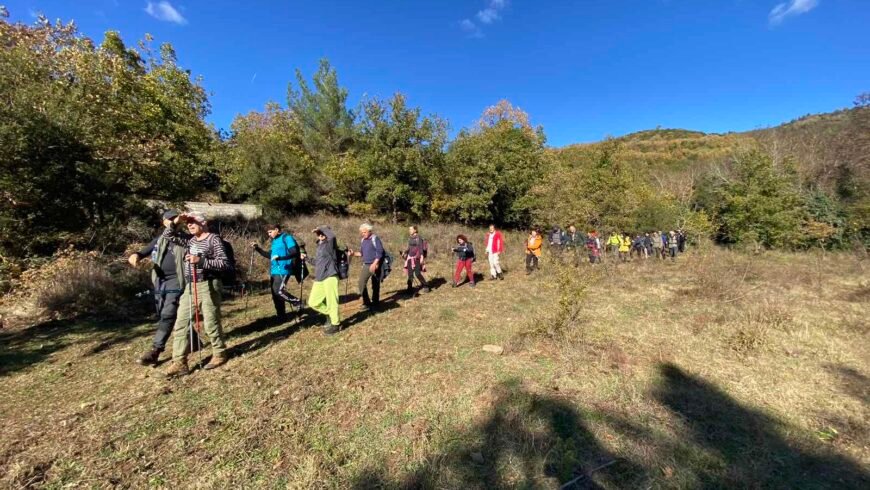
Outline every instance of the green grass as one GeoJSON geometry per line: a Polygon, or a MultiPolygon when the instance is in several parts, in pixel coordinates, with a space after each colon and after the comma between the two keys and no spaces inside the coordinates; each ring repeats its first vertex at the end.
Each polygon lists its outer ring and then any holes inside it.
{"type": "MultiPolygon", "coordinates": [[[[302,326],[250,324],[272,312],[265,292],[252,297],[247,316],[239,299],[225,303],[227,341],[235,356],[223,369],[168,381],[132,362],[150,343],[151,325],[84,321],[0,333],[0,357],[13,360],[0,375],[0,486],[58,488],[68,484],[87,487],[320,488],[555,488],[587,471],[579,487],[627,488],[748,487],[799,488],[854,488],[867,487],[870,439],[868,330],[859,326],[868,313],[864,263],[848,255],[815,256],[779,254],[751,257],[711,249],[695,250],[674,264],[653,262],[568,270],[571,280],[556,280],[560,268],[548,262],[540,273],[524,276],[514,234],[506,261],[511,271],[504,281],[483,281],[476,289],[440,287],[427,296],[398,296],[394,307],[359,322],[335,337],[322,336],[317,317],[302,326]],[[559,298],[579,306],[572,320],[560,322],[559,298]],[[481,351],[485,343],[505,346],[502,356],[481,351]]],[[[448,254],[436,251],[429,276],[449,277],[452,266],[448,254]]],[[[445,227],[427,233],[443,249],[458,227],[445,227]]],[[[385,298],[405,287],[398,269],[385,285],[385,298]]],[[[394,252],[402,236],[398,226],[380,231],[394,252]]],[[[345,317],[355,314],[358,305],[352,297],[342,308],[345,317]]],[[[343,222],[336,227],[347,238],[355,223],[343,222]]]]}

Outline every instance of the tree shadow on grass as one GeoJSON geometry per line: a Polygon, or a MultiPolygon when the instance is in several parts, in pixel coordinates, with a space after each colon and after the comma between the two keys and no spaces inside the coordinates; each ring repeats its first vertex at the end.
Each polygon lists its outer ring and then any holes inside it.
{"type": "Polygon", "coordinates": [[[644,469],[626,459],[618,459],[609,451],[600,445],[590,430],[585,419],[569,401],[526,391],[516,379],[499,385],[494,391],[494,401],[489,415],[470,430],[451,439],[441,453],[428,459],[424,465],[398,481],[391,481],[374,471],[364,472],[350,487],[357,489],[382,488],[457,488],[472,489],[553,487],[554,481],[561,483],[575,480],[571,488],[602,488],[602,484],[610,486],[628,487],[644,478],[644,469]]]}
{"type": "Polygon", "coordinates": [[[825,367],[828,371],[837,376],[845,392],[862,403],[870,405],[870,378],[852,367],[843,365],[834,365],[830,364],[825,367]]]}
{"type": "Polygon", "coordinates": [[[46,360],[53,354],[73,345],[81,343],[100,341],[83,355],[88,356],[98,354],[118,344],[127,342],[143,335],[144,331],[136,327],[151,321],[146,315],[135,315],[122,320],[83,318],[64,320],[53,320],[10,332],[0,332],[0,376],[8,375],[46,360]],[[77,339],[81,335],[83,339],[77,339]]]}
{"type": "Polygon", "coordinates": [[[684,421],[686,435],[695,446],[714,455],[721,463],[714,468],[700,468],[696,475],[704,488],[869,488],[870,476],[858,463],[834,452],[819,441],[814,441],[808,437],[801,444],[788,441],[781,435],[790,429],[786,424],[756,409],[744,406],[707,381],[688,374],[674,364],[665,364],[660,367],[663,382],[654,392],[655,398],[684,421]]]}

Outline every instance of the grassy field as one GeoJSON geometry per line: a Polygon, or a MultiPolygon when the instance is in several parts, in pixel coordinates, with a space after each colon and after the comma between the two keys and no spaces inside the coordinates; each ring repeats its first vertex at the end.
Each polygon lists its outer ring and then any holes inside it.
{"type": "MultiPolygon", "coordinates": [[[[408,296],[400,269],[384,283],[385,308],[377,315],[363,315],[356,294],[343,297],[342,313],[347,329],[333,337],[322,336],[316,315],[278,326],[268,318],[274,313],[267,293],[226,303],[224,327],[233,358],[224,368],[167,382],[157,369],[139,367],[132,361],[149,346],[153,326],[149,319],[59,321],[0,332],[0,481],[3,487],[332,488],[557,488],[573,480],[575,488],[868,488],[870,457],[870,285],[865,262],[847,254],[737,254],[713,248],[690,251],[675,263],[652,261],[573,267],[546,255],[540,271],[527,277],[522,270],[521,235],[509,236],[505,281],[484,281],[475,289],[449,287],[453,264],[447,250],[459,227],[421,228],[435,249],[428,273],[440,285],[429,295],[408,296]],[[504,347],[502,355],[481,350],[484,344],[504,347]]],[[[379,232],[396,253],[405,229],[387,226],[379,232]]],[[[339,235],[355,244],[355,223],[341,222],[339,235]]],[[[300,231],[313,228],[316,217],[294,223],[300,231]]],[[[482,231],[469,238],[481,246],[482,231]]],[[[256,272],[265,279],[265,262],[256,272]]],[[[475,264],[484,273],[485,258],[475,264]]]]}

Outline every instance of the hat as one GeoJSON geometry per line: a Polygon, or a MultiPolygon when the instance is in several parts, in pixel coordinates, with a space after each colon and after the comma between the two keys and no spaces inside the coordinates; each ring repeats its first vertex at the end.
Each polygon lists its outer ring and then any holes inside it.
{"type": "Polygon", "coordinates": [[[162,219],[165,220],[172,220],[178,216],[179,216],[179,214],[176,210],[172,209],[167,209],[162,215],[162,219]]]}
{"type": "Polygon", "coordinates": [[[187,213],[186,216],[189,222],[195,222],[202,226],[206,224],[207,220],[205,214],[196,212],[194,213],[187,213]]]}

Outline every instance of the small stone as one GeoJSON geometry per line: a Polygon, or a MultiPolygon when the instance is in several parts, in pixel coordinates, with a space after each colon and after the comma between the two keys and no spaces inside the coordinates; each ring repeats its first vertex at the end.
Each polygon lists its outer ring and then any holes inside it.
{"type": "Polygon", "coordinates": [[[483,351],[499,355],[503,354],[504,350],[505,349],[501,346],[495,345],[484,345],[482,348],[483,351]]]}
{"type": "Polygon", "coordinates": [[[471,458],[475,463],[482,464],[484,463],[484,458],[481,452],[475,452],[470,454],[471,458]]]}

